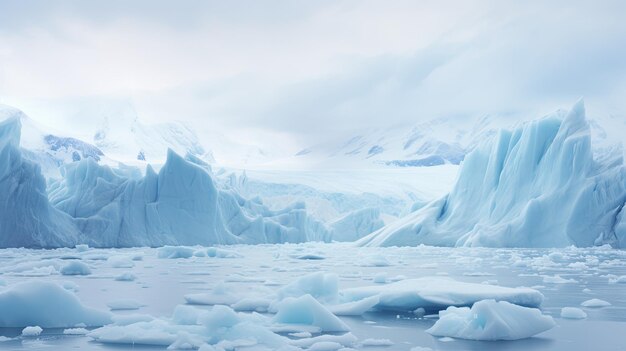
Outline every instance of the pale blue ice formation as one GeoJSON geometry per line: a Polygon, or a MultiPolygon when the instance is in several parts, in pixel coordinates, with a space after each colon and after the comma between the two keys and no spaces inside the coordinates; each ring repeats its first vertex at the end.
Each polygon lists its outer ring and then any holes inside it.
{"type": "Polygon", "coordinates": [[[0,192],[4,195],[0,203],[0,247],[55,247],[88,244],[93,247],[119,247],[140,246],[280,243],[331,240],[331,231],[322,223],[309,216],[301,202],[280,210],[271,210],[258,199],[245,199],[234,189],[216,185],[209,167],[185,159],[169,149],[166,162],[157,174],[150,165],[142,177],[127,169],[113,169],[88,158],[62,166],[62,179],[52,182],[48,188],[38,165],[23,158],[20,146],[20,116],[12,116],[0,123],[0,192]]]}
{"type": "Polygon", "coordinates": [[[46,182],[41,173],[39,165],[23,158],[19,147],[21,122],[19,115],[14,115],[0,122],[0,195],[0,247],[13,247],[70,246],[84,239],[74,224],[71,217],[50,205],[46,191],[46,182]]]}
{"type": "Polygon", "coordinates": [[[372,246],[412,246],[422,244],[448,246],[532,247],[563,247],[571,245],[582,247],[606,244],[623,248],[626,244],[626,216],[623,209],[626,197],[626,173],[621,157],[600,163],[593,158],[589,125],[586,119],[583,102],[579,100],[567,114],[561,112],[523,125],[513,131],[503,130],[469,154],[463,163],[456,184],[450,193],[401,219],[362,239],[358,244],[372,246]]]}

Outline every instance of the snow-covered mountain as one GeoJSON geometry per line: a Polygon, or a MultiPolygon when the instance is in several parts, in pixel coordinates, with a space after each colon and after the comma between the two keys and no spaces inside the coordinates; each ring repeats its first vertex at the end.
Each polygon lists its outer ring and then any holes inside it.
{"type": "Polygon", "coordinates": [[[621,153],[612,153],[600,159],[594,158],[591,145],[591,129],[581,100],[567,114],[561,110],[551,116],[527,123],[512,131],[502,130],[468,154],[461,168],[456,184],[450,193],[407,216],[373,233],[360,241],[360,245],[383,246],[396,246],[424,244],[450,246],[535,247],[562,247],[570,245],[583,246],[610,244],[616,247],[626,247],[626,239],[624,207],[626,199],[626,171],[621,153]]]}
{"type": "Polygon", "coordinates": [[[21,141],[24,157],[39,164],[46,178],[60,178],[59,167],[82,159],[89,158],[101,164],[117,167],[121,164],[143,168],[148,164],[160,165],[165,162],[168,148],[182,155],[190,155],[208,163],[215,161],[211,152],[205,148],[192,128],[181,122],[174,122],[155,124],[145,124],[138,117],[132,105],[126,101],[88,105],[79,109],[75,114],[101,119],[101,124],[93,131],[91,139],[79,138],[64,131],[56,130],[37,122],[19,110],[6,105],[0,105],[0,121],[12,116],[18,116],[22,126],[21,141]]]}
{"type": "Polygon", "coordinates": [[[178,153],[184,155],[188,153],[210,163],[215,162],[212,153],[203,146],[192,127],[182,122],[173,122],[153,124],[146,124],[141,121],[131,103],[123,102],[124,103],[100,105],[96,115],[101,119],[101,125],[94,131],[93,143],[107,155],[114,159],[127,163],[135,161],[145,161],[153,164],[164,163],[168,148],[178,153]]]}
{"type": "Polygon", "coordinates": [[[90,158],[98,162],[104,162],[113,163],[97,146],[69,136],[62,132],[45,127],[35,121],[19,110],[9,106],[4,105],[0,105],[0,121],[13,117],[20,120],[21,130],[20,146],[22,147],[22,154],[24,158],[38,164],[41,168],[45,176],[49,178],[56,178],[60,177],[59,166],[86,158],[90,158]]]}
{"type": "MultiPolygon", "coordinates": [[[[516,119],[499,116],[485,115],[487,116],[464,116],[437,118],[411,125],[368,129],[339,136],[331,141],[304,148],[284,163],[290,162],[323,168],[370,168],[374,166],[401,167],[420,167],[437,166],[445,164],[459,165],[466,155],[478,146],[482,141],[491,137],[503,128],[516,128],[519,124],[516,119]]],[[[626,122],[623,118],[609,116],[590,120],[591,133],[594,141],[593,150],[600,157],[608,153],[622,152],[616,144],[625,140],[623,136],[610,130],[621,130],[626,122]]]]}

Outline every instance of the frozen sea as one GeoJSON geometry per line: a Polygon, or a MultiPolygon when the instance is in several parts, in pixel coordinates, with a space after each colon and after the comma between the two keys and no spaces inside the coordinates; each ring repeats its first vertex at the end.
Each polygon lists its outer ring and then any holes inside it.
{"type": "MultiPolygon", "coordinates": [[[[554,249],[512,249],[419,247],[363,248],[347,244],[306,243],[302,244],[231,246],[224,248],[236,252],[242,257],[227,258],[211,257],[195,257],[171,259],[157,257],[157,248],[91,249],[84,251],[73,249],[42,250],[14,249],[0,249],[0,292],[17,283],[32,280],[54,281],[71,287],[84,305],[108,311],[107,304],[122,299],[131,299],[144,305],[134,310],[114,310],[115,314],[147,314],[157,317],[170,317],[177,305],[186,304],[185,295],[210,292],[217,287],[233,292],[274,290],[312,272],[331,272],[339,275],[339,289],[375,285],[374,277],[386,277],[387,282],[430,276],[447,276],[457,281],[515,287],[532,287],[546,296],[541,308],[545,314],[553,316],[557,324],[555,328],[531,338],[515,341],[473,341],[434,337],[424,331],[436,323],[436,317],[419,318],[410,311],[386,312],[369,312],[357,317],[341,317],[358,339],[353,348],[372,350],[408,350],[417,346],[441,350],[626,350],[626,252],[605,247],[584,249],[576,248],[554,249]],[[60,269],[68,262],[79,260],[90,266],[91,275],[68,276],[60,274],[60,269]],[[577,320],[560,318],[562,307],[578,307],[586,312],[588,318],[577,320]],[[582,302],[594,298],[606,300],[611,306],[597,308],[580,307],[582,302]],[[367,339],[388,339],[394,344],[387,346],[365,346],[359,343],[367,339]],[[125,272],[137,277],[129,282],[114,279],[125,272]]],[[[0,343],[0,350],[87,350],[166,349],[161,346],[122,345],[102,344],[85,335],[73,336],[63,335],[63,329],[45,329],[39,337],[21,337],[21,328],[0,328],[0,335],[11,338],[0,343]]]]}

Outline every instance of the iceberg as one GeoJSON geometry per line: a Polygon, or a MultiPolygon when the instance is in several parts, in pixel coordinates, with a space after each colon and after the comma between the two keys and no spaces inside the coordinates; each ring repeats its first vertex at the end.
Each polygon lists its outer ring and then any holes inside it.
{"type": "Polygon", "coordinates": [[[19,114],[15,114],[0,122],[0,195],[0,247],[23,247],[70,246],[82,240],[82,235],[74,225],[70,216],[54,208],[49,202],[46,191],[46,181],[42,175],[39,165],[23,158],[20,147],[20,135],[21,123],[19,114]]]}
{"type": "Polygon", "coordinates": [[[530,337],[553,328],[556,324],[551,316],[543,315],[539,309],[519,306],[505,301],[484,300],[476,302],[472,307],[451,307],[439,313],[439,320],[426,332],[436,336],[450,337],[474,340],[516,340],[530,337]]]}
{"type": "Polygon", "coordinates": [[[626,198],[626,174],[622,158],[600,161],[594,159],[591,147],[591,136],[589,124],[586,119],[582,99],[567,113],[560,111],[542,119],[529,122],[512,131],[502,130],[468,154],[463,163],[453,190],[441,198],[358,241],[359,246],[415,246],[421,244],[444,246],[528,247],[564,247],[572,245],[583,247],[608,244],[618,248],[626,245],[626,228],[623,208],[626,198]]]}
{"type": "Polygon", "coordinates": [[[158,173],[149,164],[144,175],[137,175],[135,169],[115,169],[99,164],[92,158],[86,158],[61,166],[62,179],[51,182],[48,187],[38,165],[22,157],[23,151],[20,147],[20,112],[10,116],[0,124],[0,193],[6,194],[0,202],[0,247],[69,247],[79,244],[87,244],[92,247],[117,247],[183,245],[247,244],[317,241],[331,241],[331,231],[322,223],[308,215],[303,204],[298,203],[279,210],[271,210],[258,199],[245,199],[234,189],[216,182],[210,168],[193,158],[185,159],[170,149],[165,163],[158,173]]]}
{"type": "Polygon", "coordinates": [[[84,306],[73,293],[52,282],[46,281],[28,281],[9,286],[0,292],[0,308],[3,312],[0,316],[0,327],[16,327],[39,326],[45,328],[65,328],[79,325],[90,326],[101,326],[111,322],[111,315],[107,312],[98,310],[84,306]]]}

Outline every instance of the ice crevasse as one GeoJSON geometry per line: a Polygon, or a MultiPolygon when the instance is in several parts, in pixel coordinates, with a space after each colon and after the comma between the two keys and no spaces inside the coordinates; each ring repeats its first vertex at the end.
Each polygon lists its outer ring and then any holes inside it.
{"type": "Polygon", "coordinates": [[[422,244],[448,246],[525,247],[562,247],[572,245],[583,247],[606,244],[616,247],[626,247],[626,216],[624,206],[626,195],[626,174],[622,157],[599,161],[593,157],[589,124],[586,119],[583,100],[574,105],[568,113],[559,111],[544,118],[526,123],[513,130],[502,130],[493,138],[486,141],[468,155],[463,163],[455,185],[451,192],[417,211],[361,239],[357,244],[368,246],[401,246],[422,244]]]}
{"type": "Polygon", "coordinates": [[[302,242],[311,240],[329,241],[331,232],[325,225],[307,215],[303,204],[297,203],[281,210],[270,210],[259,199],[244,199],[236,190],[221,186],[215,182],[210,169],[192,157],[182,157],[169,149],[166,162],[157,174],[149,165],[144,176],[134,176],[87,159],[65,165],[62,169],[63,178],[47,185],[38,165],[22,157],[20,146],[20,115],[12,115],[0,123],[0,193],[4,195],[0,201],[0,247],[56,247],[86,244],[96,247],[114,247],[213,244],[302,242]]]}

